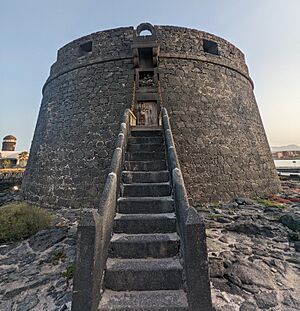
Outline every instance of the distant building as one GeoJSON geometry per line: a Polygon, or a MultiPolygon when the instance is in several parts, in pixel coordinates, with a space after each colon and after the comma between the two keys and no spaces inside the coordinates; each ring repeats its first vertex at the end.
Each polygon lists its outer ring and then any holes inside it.
{"type": "Polygon", "coordinates": [[[273,158],[276,159],[286,159],[299,158],[300,156],[300,151],[280,151],[272,153],[273,158]]]}
{"type": "Polygon", "coordinates": [[[15,151],[16,144],[17,138],[15,136],[11,135],[8,135],[3,138],[2,149],[2,151],[15,151]]]}
{"type": "Polygon", "coordinates": [[[0,152],[0,168],[26,167],[29,154],[27,151],[16,151],[16,144],[17,138],[12,135],[8,135],[3,138],[2,149],[0,152]]]}

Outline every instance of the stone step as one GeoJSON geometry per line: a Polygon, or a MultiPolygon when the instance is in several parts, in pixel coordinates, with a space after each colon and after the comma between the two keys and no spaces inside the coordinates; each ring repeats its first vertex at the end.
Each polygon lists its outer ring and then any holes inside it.
{"type": "Polygon", "coordinates": [[[117,213],[114,220],[114,233],[121,233],[134,234],[141,233],[139,234],[146,233],[167,233],[176,232],[176,217],[175,213],[146,214],[123,214],[117,213]]]}
{"type": "Polygon", "coordinates": [[[169,196],[165,197],[120,197],[118,200],[118,212],[126,214],[146,214],[169,213],[174,211],[174,201],[172,197],[169,196]]]}
{"type": "Polygon", "coordinates": [[[128,144],[127,147],[127,152],[135,152],[144,151],[144,152],[148,151],[155,152],[153,151],[161,152],[159,151],[164,152],[165,150],[165,145],[162,143],[158,144],[152,143],[143,143],[139,144],[128,144]]]}
{"type": "Polygon", "coordinates": [[[105,290],[105,291],[100,302],[98,310],[101,311],[169,311],[189,311],[188,304],[186,293],[182,290],[172,290],[150,291],[124,291],[118,292],[109,290],[105,290]]]}
{"type": "Polygon", "coordinates": [[[125,161],[124,164],[124,170],[127,171],[157,171],[166,170],[167,168],[166,161],[164,160],[155,160],[151,161],[125,161]]]}
{"type": "Polygon", "coordinates": [[[162,130],[160,129],[151,130],[151,129],[132,129],[130,135],[132,137],[162,137],[162,130]]]}
{"type": "Polygon", "coordinates": [[[139,291],[166,290],[173,290],[182,289],[183,284],[182,277],[183,268],[178,259],[173,258],[151,259],[126,259],[108,258],[106,265],[105,282],[105,288],[117,291],[128,291],[135,290],[139,291]]]}
{"type": "Polygon", "coordinates": [[[179,250],[180,239],[177,233],[164,233],[142,234],[118,234],[114,233],[112,237],[110,242],[109,257],[128,258],[145,258],[149,257],[154,258],[162,258],[175,256],[179,250]]]}
{"type": "Polygon", "coordinates": [[[171,193],[171,187],[169,182],[165,182],[167,183],[141,183],[123,184],[122,187],[122,196],[127,197],[154,197],[169,196],[171,193]]]}
{"type": "Polygon", "coordinates": [[[166,171],[147,171],[149,172],[143,171],[123,171],[122,174],[122,181],[127,184],[134,183],[151,183],[168,182],[169,180],[169,171],[165,170],[166,171]]]}
{"type": "Polygon", "coordinates": [[[125,155],[125,159],[129,161],[142,161],[161,160],[165,160],[165,153],[163,152],[138,152],[130,153],[132,152],[127,152],[125,155]]]}
{"type": "Polygon", "coordinates": [[[163,137],[129,137],[128,140],[128,145],[135,144],[164,144],[163,137]]]}

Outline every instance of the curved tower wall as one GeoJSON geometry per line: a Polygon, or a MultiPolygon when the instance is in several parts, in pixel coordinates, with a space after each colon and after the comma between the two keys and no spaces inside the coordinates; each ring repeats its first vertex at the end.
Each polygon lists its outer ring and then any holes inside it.
{"type": "MultiPolygon", "coordinates": [[[[268,144],[253,93],[253,87],[242,52],[225,40],[201,31],[178,27],[164,26],[156,26],[156,33],[160,47],[159,63],[158,68],[163,104],[168,109],[178,154],[189,195],[195,203],[230,199],[236,196],[256,196],[278,191],[279,184],[268,144]],[[203,39],[217,43],[218,56],[204,51],[203,39]]],[[[78,39],[68,44],[59,50],[57,60],[51,68],[50,75],[43,89],[43,98],[31,148],[30,157],[23,184],[23,192],[27,200],[51,207],[96,207],[99,199],[109,166],[116,137],[124,110],[132,104],[134,72],[131,46],[135,29],[128,27],[99,32],[78,39]]]]}
{"type": "Polygon", "coordinates": [[[171,27],[159,27],[157,32],[160,36],[161,48],[159,69],[162,92],[162,97],[171,117],[171,123],[176,146],[188,193],[195,203],[200,202],[215,202],[221,200],[226,200],[240,196],[248,196],[253,197],[276,192],[280,189],[279,182],[253,91],[253,83],[249,76],[243,53],[230,43],[216,36],[195,30],[171,27]],[[203,51],[203,39],[217,43],[219,55],[214,55],[203,51]]]}

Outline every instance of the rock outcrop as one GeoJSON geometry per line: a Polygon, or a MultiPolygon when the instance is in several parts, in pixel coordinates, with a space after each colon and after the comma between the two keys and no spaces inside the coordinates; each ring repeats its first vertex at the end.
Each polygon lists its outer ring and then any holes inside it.
{"type": "Polygon", "coordinates": [[[284,193],[285,199],[295,198],[299,200],[293,200],[281,207],[275,204],[268,206],[246,199],[238,199],[226,204],[218,204],[200,209],[206,221],[207,229],[207,243],[209,252],[210,270],[213,299],[216,311],[249,311],[253,310],[290,311],[300,310],[300,255],[299,250],[300,231],[299,227],[300,212],[300,196],[294,193],[284,193]]]}
{"type": "Polygon", "coordinates": [[[40,310],[55,311],[70,310],[72,290],[72,277],[74,268],[76,235],[76,227],[77,223],[72,216],[67,220],[61,215],[57,215],[57,219],[51,228],[46,229],[39,232],[27,240],[13,244],[0,246],[0,311],[16,310],[19,311],[40,310]]]}

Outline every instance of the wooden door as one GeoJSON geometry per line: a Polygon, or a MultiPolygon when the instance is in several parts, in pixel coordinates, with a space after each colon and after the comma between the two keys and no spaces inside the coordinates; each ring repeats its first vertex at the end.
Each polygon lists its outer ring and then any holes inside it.
{"type": "Polygon", "coordinates": [[[155,102],[148,101],[144,102],[138,102],[137,107],[137,125],[150,126],[158,126],[157,104],[156,102],[155,102]]]}

